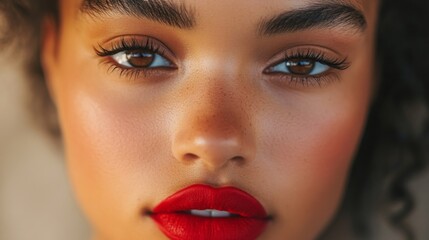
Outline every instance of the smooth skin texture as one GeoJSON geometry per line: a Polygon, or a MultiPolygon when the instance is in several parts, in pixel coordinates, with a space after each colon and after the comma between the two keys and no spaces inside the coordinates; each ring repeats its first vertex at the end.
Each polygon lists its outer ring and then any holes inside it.
{"type": "MultiPolygon", "coordinates": [[[[83,13],[81,9],[82,0],[60,0],[61,25],[57,28],[48,20],[46,25],[42,58],[52,96],[58,109],[70,177],[79,201],[94,227],[94,240],[108,240],[167,239],[146,213],[168,196],[185,187],[198,183],[216,186],[235,186],[251,194],[260,201],[272,219],[259,239],[314,239],[321,233],[335,214],[342,197],[347,176],[364,127],[374,86],[374,44],[377,9],[376,1],[340,1],[354,7],[362,13],[367,23],[366,27],[358,29],[350,24],[338,24],[265,35],[258,31],[262,19],[268,19],[281,13],[312,6],[320,1],[284,0],[261,1],[257,0],[178,0],[174,2],[187,8],[196,16],[194,26],[181,28],[148,18],[115,11],[100,15],[83,13]],[[149,69],[128,69],[110,56],[98,56],[97,51],[121,46],[122,41],[146,43],[148,36],[160,51],[170,65],[149,69]],[[330,68],[315,77],[269,71],[286,57],[297,52],[303,54],[310,52],[320,54],[329,59],[345,60],[346,69],[330,68]]],[[[281,63],[276,69],[286,69],[281,63]]]]}

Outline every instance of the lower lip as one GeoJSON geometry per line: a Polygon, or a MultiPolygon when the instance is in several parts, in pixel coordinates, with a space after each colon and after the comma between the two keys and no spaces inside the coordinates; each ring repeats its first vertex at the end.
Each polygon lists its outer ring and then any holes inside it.
{"type": "Polygon", "coordinates": [[[264,230],[268,221],[264,210],[254,198],[240,190],[232,188],[216,189],[207,186],[199,185],[194,185],[175,194],[155,208],[150,217],[158,224],[161,231],[171,239],[176,240],[247,240],[256,239],[264,230]],[[223,217],[217,218],[197,216],[186,213],[187,210],[194,209],[216,209],[218,205],[221,208],[228,208],[235,209],[240,212],[240,216],[223,217]],[[204,201],[194,196],[200,196],[205,194],[204,201]],[[216,199],[215,203],[209,203],[208,199],[216,199]],[[249,215],[246,214],[248,210],[249,215]]]}
{"type": "Polygon", "coordinates": [[[189,214],[154,214],[152,217],[161,228],[161,229],[170,239],[179,240],[247,240],[256,239],[263,231],[267,222],[262,219],[233,217],[231,218],[209,218],[191,215],[189,214]]]}

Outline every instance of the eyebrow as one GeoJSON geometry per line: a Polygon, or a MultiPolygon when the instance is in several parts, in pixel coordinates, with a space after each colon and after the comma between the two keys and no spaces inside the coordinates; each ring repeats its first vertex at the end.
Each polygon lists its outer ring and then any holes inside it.
{"type": "Polygon", "coordinates": [[[306,7],[296,9],[285,12],[271,18],[262,20],[259,25],[259,33],[262,35],[273,35],[283,33],[292,32],[321,27],[331,28],[341,26],[347,26],[351,28],[354,28],[360,31],[364,31],[367,25],[367,22],[362,12],[350,5],[339,3],[334,3],[330,3],[322,4],[323,3],[316,4],[306,7]]]}
{"type": "Polygon", "coordinates": [[[162,23],[171,26],[179,28],[188,29],[192,28],[195,24],[195,15],[194,11],[183,4],[176,4],[169,0],[84,0],[80,7],[80,12],[84,14],[88,14],[95,17],[105,15],[113,12],[117,12],[138,17],[142,17],[162,23]]]}

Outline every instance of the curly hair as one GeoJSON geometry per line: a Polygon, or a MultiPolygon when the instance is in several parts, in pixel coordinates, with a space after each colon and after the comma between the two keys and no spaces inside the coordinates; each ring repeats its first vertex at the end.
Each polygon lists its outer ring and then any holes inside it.
{"type": "MultiPolygon", "coordinates": [[[[371,220],[375,213],[381,210],[392,225],[403,233],[405,239],[412,240],[416,238],[407,220],[415,205],[415,201],[407,186],[408,182],[427,165],[429,144],[429,110],[427,69],[429,69],[429,30],[424,23],[429,23],[429,2],[425,0],[383,0],[380,5],[377,38],[377,48],[376,53],[378,90],[370,111],[364,135],[351,171],[342,209],[351,213],[355,233],[366,239],[371,239],[372,231],[371,220]]],[[[42,21],[47,16],[59,21],[57,0],[1,0],[0,8],[10,27],[5,29],[1,45],[13,41],[25,55],[25,65],[30,87],[32,110],[36,119],[53,137],[60,139],[60,130],[57,120],[55,107],[48,94],[40,61],[40,43],[42,31],[42,21]]]]}
{"type": "Polygon", "coordinates": [[[429,22],[429,2],[421,0],[402,1],[398,0],[386,0],[381,3],[378,26],[376,58],[378,66],[378,76],[379,84],[376,98],[372,106],[364,136],[350,176],[346,204],[349,203],[357,232],[364,236],[368,237],[370,233],[368,217],[376,208],[381,207],[390,224],[402,232],[405,238],[411,240],[416,238],[406,219],[415,207],[415,201],[407,186],[412,177],[423,170],[427,164],[429,141],[429,117],[428,98],[429,82],[426,75],[426,71],[429,67],[428,53],[429,29],[421,25],[425,22],[429,22]]]}

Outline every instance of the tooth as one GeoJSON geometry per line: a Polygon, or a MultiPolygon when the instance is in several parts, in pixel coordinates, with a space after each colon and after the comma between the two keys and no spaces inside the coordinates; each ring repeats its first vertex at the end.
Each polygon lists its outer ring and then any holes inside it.
{"type": "Polygon", "coordinates": [[[205,217],[209,217],[211,216],[211,212],[206,210],[192,210],[190,211],[192,215],[200,216],[205,217]]]}
{"type": "Polygon", "coordinates": [[[204,217],[220,218],[231,217],[232,215],[232,214],[226,211],[222,211],[213,209],[208,209],[204,210],[190,210],[190,212],[192,215],[204,217]]]}
{"type": "Polygon", "coordinates": [[[229,212],[225,211],[211,210],[211,217],[216,218],[229,217],[232,215],[229,212]]]}

